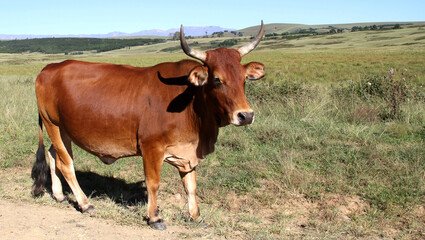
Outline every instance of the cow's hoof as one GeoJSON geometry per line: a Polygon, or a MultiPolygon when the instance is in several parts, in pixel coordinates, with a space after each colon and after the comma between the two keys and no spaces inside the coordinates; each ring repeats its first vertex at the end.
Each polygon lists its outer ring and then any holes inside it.
{"type": "Polygon", "coordinates": [[[96,214],[96,211],[93,205],[90,205],[87,209],[83,210],[82,211],[83,214],[87,214],[91,216],[96,214]]]}
{"type": "Polygon", "coordinates": [[[163,221],[162,219],[160,220],[159,220],[155,222],[149,222],[149,226],[154,229],[157,230],[165,230],[167,229],[166,225],[163,221]]]}

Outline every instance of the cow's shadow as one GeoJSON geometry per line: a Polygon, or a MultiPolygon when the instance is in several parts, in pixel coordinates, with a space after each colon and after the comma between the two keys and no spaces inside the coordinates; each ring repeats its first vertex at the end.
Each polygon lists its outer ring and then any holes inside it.
{"type": "MultiPolygon", "coordinates": [[[[103,199],[109,198],[117,204],[127,207],[128,206],[133,206],[141,204],[143,205],[147,203],[147,191],[145,181],[141,181],[133,183],[127,183],[126,181],[112,177],[107,176],[103,176],[93,172],[76,171],[76,176],[81,188],[88,198],[103,199]]],[[[61,179],[64,195],[67,196],[72,193],[71,189],[63,178],[61,179]]],[[[48,193],[52,194],[51,185],[51,178],[49,177],[45,187],[48,193]]],[[[75,208],[79,210],[77,202],[68,197],[68,201],[73,204],[75,208]]]]}

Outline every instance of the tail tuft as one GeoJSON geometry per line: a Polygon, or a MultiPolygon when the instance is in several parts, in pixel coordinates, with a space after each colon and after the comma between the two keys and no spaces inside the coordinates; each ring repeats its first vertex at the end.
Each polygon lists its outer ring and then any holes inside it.
{"type": "Polygon", "coordinates": [[[47,180],[49,168],[48,168],[45,157],[45,150],[44,145],[41,145],[38,149],[36,155],[36,160],[32,169],[31,176],[31,177],[34,181],[32,188],[32,192],[35,197],[37,197],[42,196],[44,188],[44,186],[47,180]]]}
{"type": "Polygon", "coordinates": [[[49,172],[49,168],[46,162],[45,152],[45,148],[43,143],[42,127],[42,123],[40,115],[39,118],[39,147],[36,154],[36,160],[33,166],[31,174],[31,177],[34,181],[32,188],[32,192],[35,197],[37,197],[42,196],[44,188],[45,183],[46,184],[49,172]]]}

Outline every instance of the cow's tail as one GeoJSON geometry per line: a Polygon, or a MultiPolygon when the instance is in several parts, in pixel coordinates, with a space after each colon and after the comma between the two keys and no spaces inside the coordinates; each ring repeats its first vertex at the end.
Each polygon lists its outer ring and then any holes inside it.
{"type": "Polygon", "coordinates": [[[43,142],[43,124],[40,113],[39,115],[39,144],[38,149],[36,155],[36,160],[33,166],[31,174],[31,177],[34,181],[32,188],[32,192],[35,197],[37,197],[43,194],[44,186],[46,183],[48,176],[49,169],[48,166],[46,162],[45,152],[45,148],[43,142]]]}

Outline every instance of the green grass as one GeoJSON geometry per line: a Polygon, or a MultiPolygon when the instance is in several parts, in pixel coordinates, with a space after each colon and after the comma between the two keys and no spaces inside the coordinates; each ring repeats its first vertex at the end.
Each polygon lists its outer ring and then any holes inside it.
{"type": "MultiPolygon", "coordinates": [[[[266,76],[264,80],[247,83],[247,97],[256,113],[255,123],[245,127],[228,127],[221,129],[215,152],[198,166],[198,194],[202,216],[210,228],[208,234],[230,238],[255,239],[305,238],[310,239],[374,239],[378,238],[419,239],[424,237],[425,221],[425,96],[425,51],[416,45],[403,45],[413,38],[420,38],[423,31],[418,28],[406,28],[401,30],[378,33],[359,32],[279,42],[266,41],[259,45],[261,49],[246,56],[242,62],[259,61],[266,65],[266,76]],[[404,98],[398,98],[397,115],[390,114],[394,83],[402,83],[404,98]],[[392,84],[387,74],[390,68],[396,69],[392,84]],[[270,48],[283,43],[293,44],[292,48],[270,48]],[[325,44],[340,40],[342,44],[325,44]],[[371,39],[381,38],[381,41],[367,41],[371,39]]],[[[0,198],[29,201],[58,206],[47,194],[39,199],[31,199],[29,173],[37,146],[37,115],[34,92],[34,80],[37,74],[47,63],[61,61],[65,55],[26,54],[22,55],[0,54],[0,110],[3,114],[0,120],[0,198]]],[[[108,167],[91,155],[75,147],[75,166],[82,186],[98,209],[98,217],[111,219],[122,224],[146,227],[142,219],[146,212],[141,187],[144,183],[142,160],[138,158],[121,159],[108,167]]],[[[164,163],[159,200],[162,215],[168,223],[201,230],[202,224],[188,222],[184,190],[174,167],[164,163]]],[[[166,61],[176,61],[185,57],[182,53],[161,53],[161,49],[175,46],[178,42],[168,42],[163,44],[119,50],[98,54],[88,54],[71,57],[82,60],[146,66],[166,61]]],[[[208,44],[211,39],[199,41],[200,46],[208,44]]]]}
{"type": "Polygon", "coordinates": [[[28,159],[33,152],[33,145],[35,138],[34,131],[29,130],[34,126],[34,114],[36,114],[36,108],[34,92],[34,76],[27,75],[10,77],[0,76],[0,85],[2,100],[0,103],[0,112],[2,113],[0,128],[1,135],[0,136],[0,168],[5,168],[13,166],[28,166],[28,159]],[[27,161],[22,161],[22,159],[27,159],[27,161]]]}

